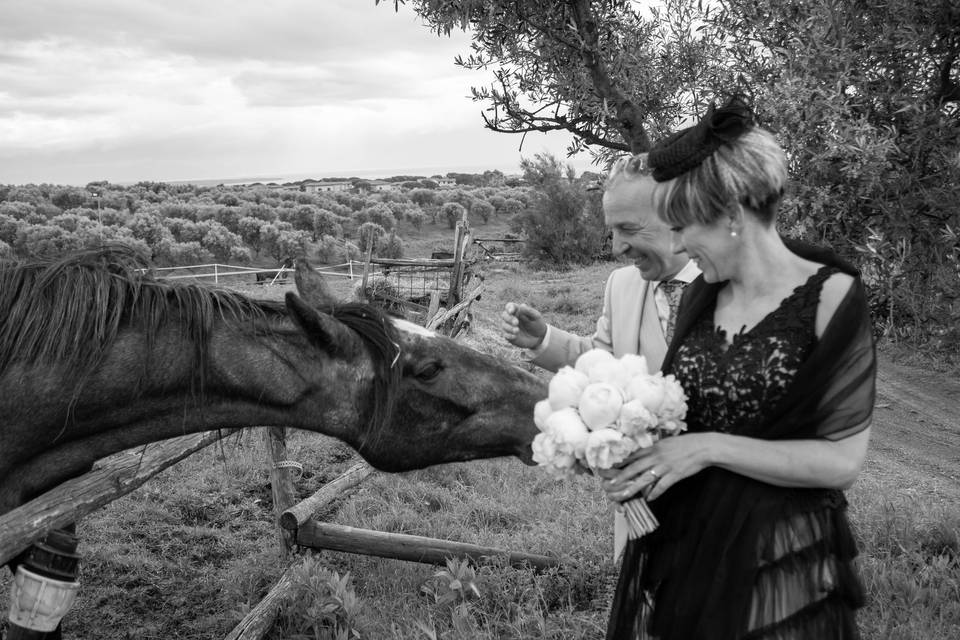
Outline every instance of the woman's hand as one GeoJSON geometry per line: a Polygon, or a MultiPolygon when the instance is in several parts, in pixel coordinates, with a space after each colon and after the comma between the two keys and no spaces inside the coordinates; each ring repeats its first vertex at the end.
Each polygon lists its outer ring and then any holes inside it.
{"type": "Polygon", "coordinates": [[[599,475],[604,478],[603,487],[609,499],[618,502],[624,502],[640,493],[649,500],[654,500],[679,481],[697,473],[711,464],[710,457],[711,440],[717,434],[709,433],[696,433],[665,438],[656,442],[652,447],[639,449],[633,453],[622,467],[614,469],[598,470],[599,475]]]}
{"type": "Polygon", "coordinates": [[[679,481],[695,474],[708,466],[715,466],[766,483],[783,487],[848,489],[855,481],[865,458],[871,430],[868,426],[861,431],[840,440],[814,439],[773,441],[715,432],[689,433],[659,440],[652,447],[636,450],[621,468],[601,471],[604,489],[611,500],[622,502],[642,492],[647,499],[654,500],[679,481]]]}

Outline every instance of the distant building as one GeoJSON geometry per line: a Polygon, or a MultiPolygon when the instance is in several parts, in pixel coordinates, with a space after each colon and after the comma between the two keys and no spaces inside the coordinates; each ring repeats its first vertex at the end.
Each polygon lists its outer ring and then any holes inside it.
{"type": "Polygon", "coordinates": [[[456,185],[456,181],[454,178],[442,177],[435,178],[430,178],[437,183],[439,187],[452,187],[456,185]]]}
{"type": "Polygon", "coordinates": [[[369,182],[370,188],[372,191],[376,191],[380,192],[385,191],[396,191],[400,188],[396,183],[380,180],[374,180],[369,182]]]}
{"type": "Polygon", "coordinates": [[[303,190],[309,193],[332,192],[345,192],[350,191],[353,187],[352,183],[348,182],[330,182],[313,181],[303,183],[303,190]]]}

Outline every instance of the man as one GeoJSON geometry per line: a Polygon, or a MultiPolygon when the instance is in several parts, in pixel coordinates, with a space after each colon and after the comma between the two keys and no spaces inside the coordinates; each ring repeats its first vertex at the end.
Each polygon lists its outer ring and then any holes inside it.
{"type": "MultiPolygon", "coordinates": [[[[685,254],[672,251],[672,231],[657,215],[653,200],[655,183],[646,164],[646,154],[621,159],[612,167],[606,180],[603,207],[605,224],[612,230],[612,249],[615,255],[632,259],[635,265],[614,270],[606,282],[603,307],[595,333],[590,337],[577,336],[547,324],[539,311],[525,304],[509,302],[501,314],[501,329],[507,341],[516,346],[530,350],[531,362],[545,369],[555,371],[566,365],[573,365],[579,355],[593,348],[606,349],[618,357],[630,353],[644,355],[651,372],[661,368],[676,317],[676,310],[683,286],[696,278],[701,271],[685,254]]],[[[626,542],[626,523],[618,513],[615,519],[614,560],[618,558],[626,542]]]]}

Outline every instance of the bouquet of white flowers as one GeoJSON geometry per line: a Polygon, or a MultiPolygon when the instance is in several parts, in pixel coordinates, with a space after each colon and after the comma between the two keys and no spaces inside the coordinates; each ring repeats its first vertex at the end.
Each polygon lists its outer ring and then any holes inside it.
{"type": "MultiPolygon", "coordinates": [[[[534,461],[558,478],[572,475],[578,465],[596,469],[608,469],[622,463],[635,449],[649,447],[658,439],[685,430],[686,397],[681,386],[672,375],[650,374],[643,356],[629,354],[618,358],[603,349],[592,349],[582,354],[573,367],[562,367],[549,382],[548,398],[535,404],[534,419],[539,431],[532,444],[534,461]]],[[[631,499],[623,504],[631,538],[638,538],[654,530],[659,524],[642,497],[631,499]]]]}

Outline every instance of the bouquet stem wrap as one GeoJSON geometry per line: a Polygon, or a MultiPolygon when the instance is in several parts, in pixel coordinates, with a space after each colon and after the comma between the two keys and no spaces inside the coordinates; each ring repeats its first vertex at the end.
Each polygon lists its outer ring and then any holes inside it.
{"type": "Polygon", "coordinates": [[[621,504],[618,508],[624,515],[628,526],[628,538],[632,540],[641,538],[655,530],[660,525],[644,498],[639,497],[633,498],[621,504]]]}

